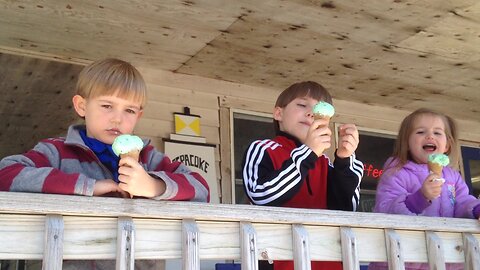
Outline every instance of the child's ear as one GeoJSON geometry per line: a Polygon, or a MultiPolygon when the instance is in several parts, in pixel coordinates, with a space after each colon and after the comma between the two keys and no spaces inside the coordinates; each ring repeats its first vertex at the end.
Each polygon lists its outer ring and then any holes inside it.
{"type": "Polygon", "coordinates": [[[86,101],[83,97],[79,95],[75,95],[72,99],[72,102],[75,110],[80,117],[85,117],[86,107],[86,101]]]}
{"type": "Polygon", "coordinates": [[[279,107],[275,107],[274,109],[273,116],[275,120],[280,121],[282,120],[283,110],[283,108],[279,107]]]}
{"type": "Polygon", "coordinates": [[[143,110],[140,110],[137,115],[137,119],[141,118],[143,114],[143,110]]]}

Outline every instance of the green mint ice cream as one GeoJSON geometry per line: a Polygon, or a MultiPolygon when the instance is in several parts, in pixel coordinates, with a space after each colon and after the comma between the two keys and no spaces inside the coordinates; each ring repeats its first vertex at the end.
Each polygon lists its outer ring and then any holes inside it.
{"type": "Polygon", "coordinates": [[[448,165],[450,161],[448,156],[444,154],[430,154],[428,158],[428,162],[435,163],[440,164],[438,165],[444,166],[444,167],[448,165]]]}
{"type": "Polygon", "coordinates": [[[313,114],[316,115],[321,115],[324,117],[331,117],[333,116],[335,112],[334,107],[330,104],[326,102],[322,101],[319,101],[313,108],[313,114]]]}
{"type": "Polygon", "coordinates": [[[143,142],[138,136],[125,134],[119,136],[113,141],[112,148],[114,152],[117,156],[119,156],[123,154],[126,154],[134,150],[139,151],[144,147],[143,142]]]}

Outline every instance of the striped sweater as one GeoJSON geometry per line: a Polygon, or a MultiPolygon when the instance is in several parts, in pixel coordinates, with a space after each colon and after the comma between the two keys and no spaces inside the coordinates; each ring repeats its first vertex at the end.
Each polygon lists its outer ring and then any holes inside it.
{"type": "MultiPolygon", "coordinates": [[[[70,126],[66,138],[52,138],[41,141],[31,150],[21,155],[15,155],[6,157],[0,161],[0,191],[48,193],[93,196],[95,180],[113,179],[113,175],[100,161],[91,149],[86,146],[79,133],[80,128],[85,130],[85,126],[70,126]]],[[[140,155],[140,163],[149,174],[164,181],[167,187],[163,195],[153,198],[159,200],[179,200],[209,202],[209,191],[207,182],[197,173],[191,171],[183,164],[179,162],[171,162],[169,158],[156,150],[146,140],[140,155]]]]}

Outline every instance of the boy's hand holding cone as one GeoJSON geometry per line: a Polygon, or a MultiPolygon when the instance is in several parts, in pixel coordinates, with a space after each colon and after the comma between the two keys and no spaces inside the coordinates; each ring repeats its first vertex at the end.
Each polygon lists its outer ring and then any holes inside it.
{"type": "MultiPolygon", "coordinates": [[[[140,153],[143,148],[144,144],[140,137],[132,135],[125,134],[117,137],[112,145],[112,149],[116,155],[122,159],[126,157],[130,157],[139,162],[139,157],[140,153]]],[[[130,195],[131,199],[134,195],[130,195]]]]}

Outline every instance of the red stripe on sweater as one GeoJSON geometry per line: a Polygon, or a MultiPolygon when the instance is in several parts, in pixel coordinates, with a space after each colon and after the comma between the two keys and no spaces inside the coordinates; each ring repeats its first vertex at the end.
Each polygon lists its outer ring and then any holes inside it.
{"type": "Polygon", "coordinates": [[[195,189],[186,178],[184,175],[180,174],[165,172],[169,178],[174,179],[175,179],[176,182],[178,186],[178,193],[170,200],[175,200],[179,201],[186,200],[191,200],[195,195],[195,189]]]}
{"type": "Polygon", "coordinates": [[[207,189],[208,193],[207,202],[210,202],[210,192],[209,187],[207,182],[200,174],[196,172],[193,172],[189,175],[191,175],[198,181],[207,189]]]}
{"type": "Polygon", "coordinates": [[[9,191],[14,179],[20,172],[24,167],[23,165],[19,164],[13,164],[13,165],[3,168],[0,172],[1,177],[0,182],[0,191],[9,191]]]}
{"type": "Polygon", "coordinates": [[[35,167],[39,168],[42,167],[51,167],[51,165],[49,161],[45,155],[41,153],[34,150],[31,150],[24,154],[24,156],[30,159],[35,165],[35,167]]]}
{"type": "Polygon", "coordinates": [[[62,194],[70,195],[74,194],[74,189],[79,175],[78,173],[74,174],[66,174],[60,171],[61,170],[54,169],[46,178],[43,185],[42,190],[43,193],[47,193],[62,194]]]}

